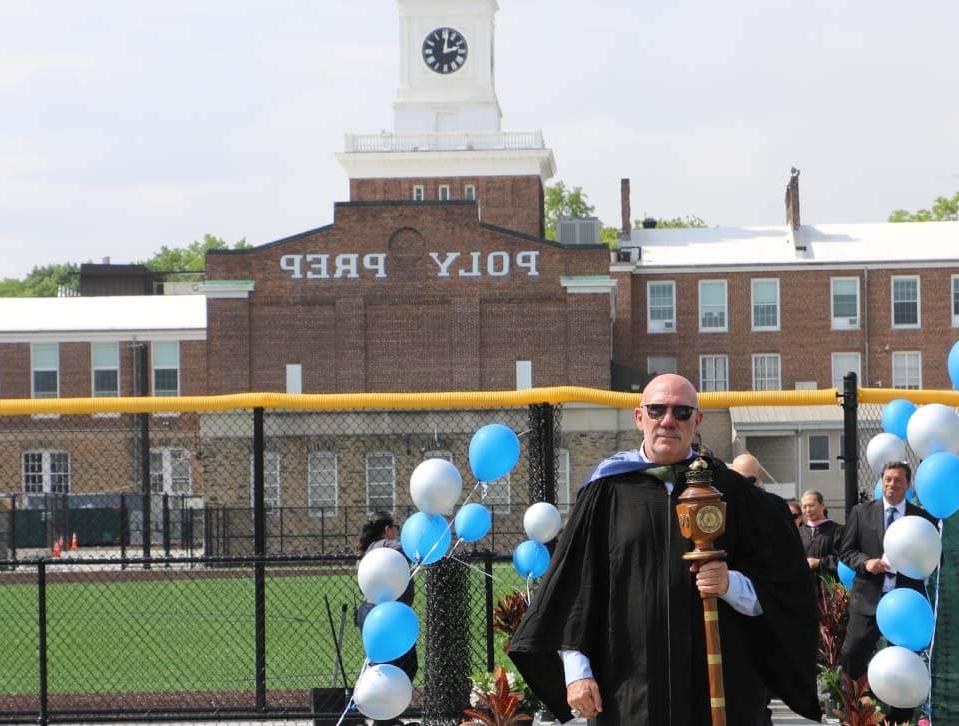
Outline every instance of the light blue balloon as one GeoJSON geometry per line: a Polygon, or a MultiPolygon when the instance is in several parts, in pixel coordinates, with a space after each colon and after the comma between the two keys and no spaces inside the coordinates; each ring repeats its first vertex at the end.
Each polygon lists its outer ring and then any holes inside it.
{"type": "Polygon", "coordinates": [[[855,575],[855,571],[844,562],[840,561],[838,564],[838,574],[841,584],[848,590],[852,590],[855,575]]]}
{"type": "Polygon", "coordinates": [[[519,544],[514,551],[513,558],[514,567],[523,578],[539,578],[545,573],[549,565],[550,559],[549,552],[545,545],[533,540],[526,540],[519,544]]]}
{"type": "Polygon", "coordinates": [[[884,406],[881,417],[881,424],[884,431],[892,434],[905,441],[907,438],[907,427],[909,419],[917,409],[916,405],[910,401],[903,399],[895,399],[884,406]]]}
{"type": "Polygon", "coordinates": [[[876,611],[877,624],[884,637],[891,643],[915,651],[920,651],[926,648],[931,641],[934,628],[933,610],[928,600],[918,592],[909,588],[895,588],[882,597],[878,604],[876,611]]]}
{"type": "Polygon", "coordinates": [[[414,646],[419,634],[419,623],[415,612],[407,604],[395,601],[378,604],[368,613],[362,628],[362,639],[365,651],[371,662],[383,663],[395,660],[405,654],[414,646]]]}
{"type": "Polygon", "coordinates": [[[959,340],[952,347],[947,358],[947,370],[954,389],[959,391],[959,340]]]}
{"type": "Polygon", "coordinates": [[[876,481],[876,483],[873,490],[874,500],[878,501],[883,498],[882,479],[876,481]]]}
{"type": "Polygon", "coordinates": [[[490,510],[481,504],[473,502],[465,505],[459,510],[454,519],[454,525],[458,537],[467,542],[475,542],[486,536],[492,526],[492,516],[490,510]]]}
{"type": "Polygon", "coordinates": [[[440,515],[428,515],[422,512],[417,512],[408,518],[402,527],[400,540],[402,548],[408,559],[415,563],[426,565],[435,563],[445,555],[451,545],[451,533],[445,518],[440,515]]]}
{"type": "Polygon", "coordinates": [[[937,518],[945,519],[953,515],[959,508],[959,457],[950,452],[938,452],[932,454],[922,461],[916,471],[915,478],[916,491],[920,501],[928,512],[937,518]]]}
{"type": "Polygon", "coordinates": [[[519,439],[511,429],[501,424],[489,424],[479,429],[471,439],[468,458],[473,473],[477,480],[487,482],[496,480],[508,474],[516,465],[519,459],[520,451],[519,439]]]}

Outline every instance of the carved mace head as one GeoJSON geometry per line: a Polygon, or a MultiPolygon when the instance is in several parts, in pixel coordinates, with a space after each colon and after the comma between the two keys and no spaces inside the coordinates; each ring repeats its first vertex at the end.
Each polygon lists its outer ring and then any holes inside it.
{"type": "Polygon", "coordinates": [[[688,488],[679,496],[676,508],[680,529],[684,538],[692,540],[695,549],[683,555],[683,559],[704,561],[723,558],[726,551],[713,549],[713,542],[725,531],[726,505],[722,500],[720,492],[712,486],[712,474],[705,459],[697,458],[690,467],[686,476],[688,488]]]}

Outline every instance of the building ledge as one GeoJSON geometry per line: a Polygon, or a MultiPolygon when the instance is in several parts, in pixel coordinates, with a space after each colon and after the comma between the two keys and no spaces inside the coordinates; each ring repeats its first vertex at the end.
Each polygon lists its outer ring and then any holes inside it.
{"type": "Polygon", "coordinates": [[[250,294],[255,288],[255,281],[251,280],[207,280],[204,284],[203,291],[208,299],[219,298],[248,298],[250,294]]]}

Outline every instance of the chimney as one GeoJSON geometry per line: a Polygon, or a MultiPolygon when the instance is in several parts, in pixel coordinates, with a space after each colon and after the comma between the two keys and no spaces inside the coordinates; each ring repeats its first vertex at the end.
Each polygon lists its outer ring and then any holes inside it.
{"type": "Polygon", "coordinates": [[[800,216],[799,181],[800,170],[794,167],[790,170],[790,178],[786,188],[785,198],[786,214],[786,224],[793,230],[799,230],[801,225],[800,216]]]}
{"type": "Polygon", "coordinates": [[[621,211],[622,217],[621,238],[626,239],[630,237],[632,228],[631,221],[630,196],[630,178],[623,178],[621,181],[621,211]]]}

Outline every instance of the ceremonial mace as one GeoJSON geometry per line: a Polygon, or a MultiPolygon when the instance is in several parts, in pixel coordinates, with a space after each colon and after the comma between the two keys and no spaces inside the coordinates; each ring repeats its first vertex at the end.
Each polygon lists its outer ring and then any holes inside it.
{"type": "MultiPolygon", "coordinates": [[[[705,460],[697,457],[686,476],[688,488],[679,496],[676,510],[682,536],[693,541],[695,549],[682,555],[683,559],[702,563],[724,558],[727,552],[713,548],[713,541],[724,533],[726,504],[721,501],[721,493],[712,486],[712,475],[705,460]]],[[[703,594],[702,598],[712,726],[726,726],[721,643],[716,596],[703,594]]]]}

